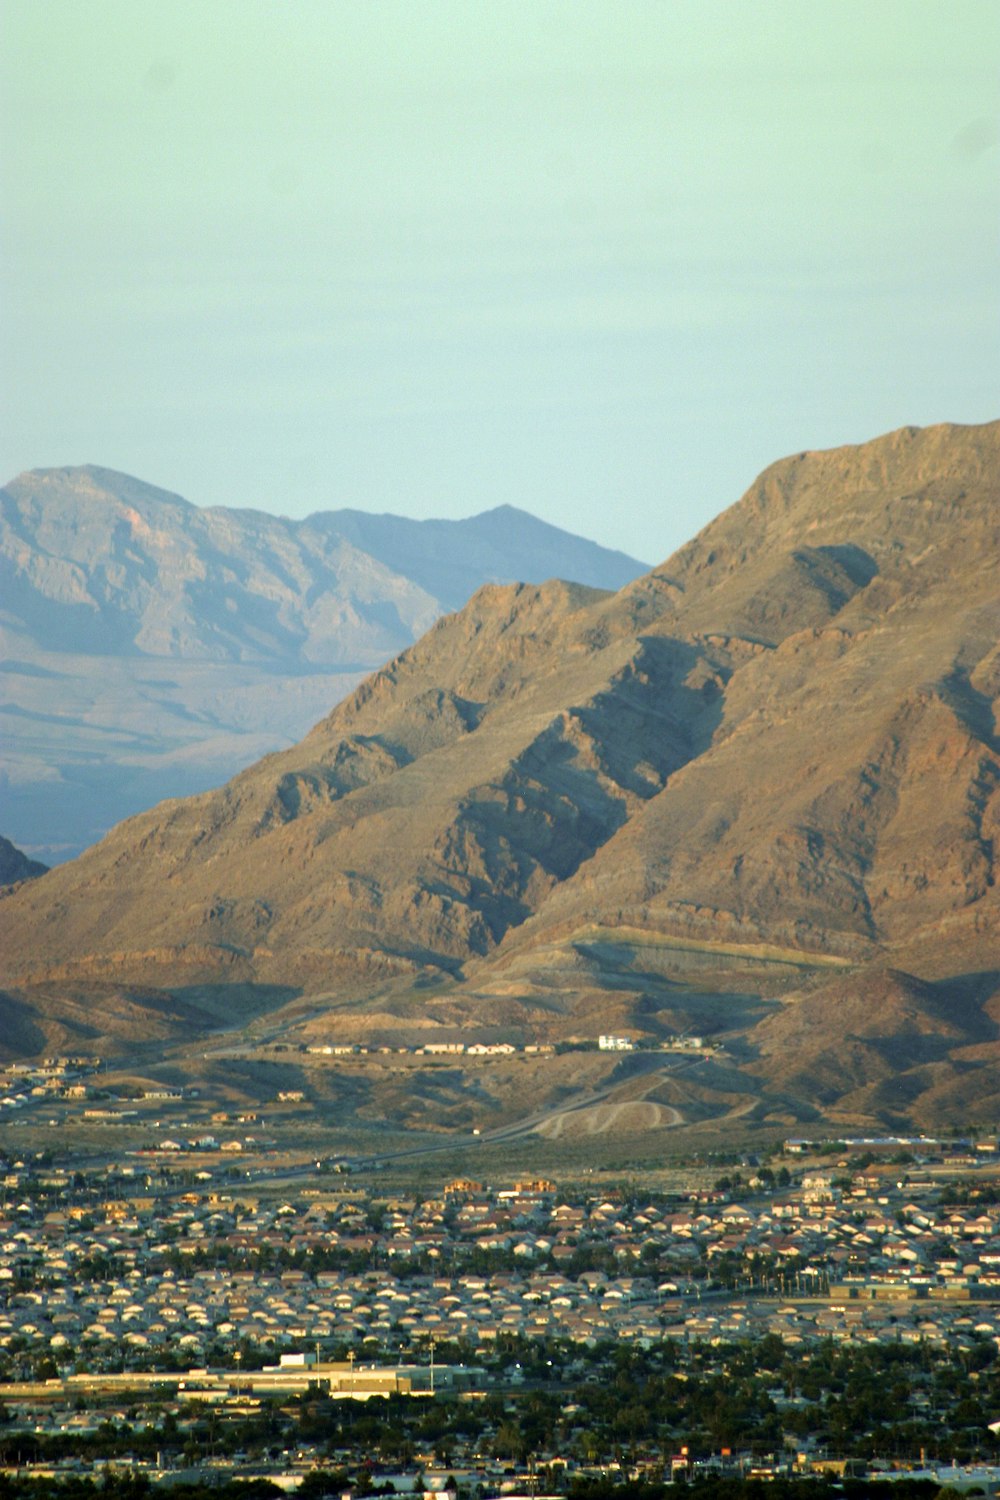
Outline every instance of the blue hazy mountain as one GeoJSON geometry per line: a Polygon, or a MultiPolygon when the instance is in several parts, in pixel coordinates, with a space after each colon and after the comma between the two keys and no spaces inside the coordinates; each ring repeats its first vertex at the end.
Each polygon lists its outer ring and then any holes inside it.
{"type": "Polygon", "coordinates": [[[0,490],[0,620],[5,687],[2,717],[5,753],[0,792],[1,824],[21,846],[50,862],[76,853],[121,819],[162,799],[208,788],[267,751],[292,744],[368,672],[410,645],[444,613],[460,608],[483,583],[541,582],[554,575],[614,591],[645,571],[644,564],[551,526],[509,505],[460,521],[416,521],[352,510],[318,512],[299,522],[251,509],[203,508],[130,476],[93,466],[30,471],[0,490]]]}

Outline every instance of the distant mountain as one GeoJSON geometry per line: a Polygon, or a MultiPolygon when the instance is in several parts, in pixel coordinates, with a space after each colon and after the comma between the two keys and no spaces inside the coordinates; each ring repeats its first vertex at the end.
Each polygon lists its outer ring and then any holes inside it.
{"type": "Polygon", "coordinates": [[[451,1026],[490,1023],[549,1041],[621,1027],[652,1040],[682,1030],[717,1037],[726,1052],[656,1086],[656,1107],[690,1118],[925,1120],[1000,1107],[1000,422],[978,427],[908,428],[859,447],[796,455],[769,468],[737,504],[661,566],[612,595],[575,584],[487,586],[339,704],[299,745],[254,764],[218,791],[159,808],[118,827],[98,848],[0,903],[0,950],[10,985],[218,986],[236,1021],[250,987],[268,985],[314,997],[317,1017],[337,998],[337,1025],[378,1032],[375,1013],[451,1026]]]}
{"type": "Polygon", "coordinates": [[[540,581],[555,573],[614,590],[644,571],[642,564],[561,531],[509,506],[465,520],[417,522],[353,511],[319,513],[299,522],[248,510],[205,509],[125,475],[89,467],[27,472],[0,491],[0,607],[6,687],[3,723],[7,751],[3,801],[6,824],[21,841],[53,858],[79,851],[124,816],[163,798],[212,786],[267,750],[291,743],[368,671],[408,646],[445,611],[460,607],[483,582],[540,581]]]}
{"type": "Polygon", "coordinates": [[[0,887],[25,880],[35,878],[47,872],[48,867],[42,863],[30,859],[8,839],[0,835],[0,887]]]}

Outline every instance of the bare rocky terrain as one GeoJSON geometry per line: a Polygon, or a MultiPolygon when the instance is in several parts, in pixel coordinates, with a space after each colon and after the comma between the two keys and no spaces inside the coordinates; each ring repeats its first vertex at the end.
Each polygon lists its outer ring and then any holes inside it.
{"type": "MultiPolygon", "coordinates": [[[[994,1117],[1000,1102],[1000,916],[996,883],[1000,789],[1000,424],[903,430],[858,447],[795,455],[768,468],[739,502],[661,566],[613,594],[573,584],[488,586],[367,680],[294,747],[267,757],[217,791],[164,805],[118,826],[100,845],[0,902],[0,937],[9,1016],[65,1040],[86,994],[128,996],[127,1023],[105,1002],[96,1040],[113,1051],[135,1041],[152,994],[161,1036],[195,1025],[266,1026],[292,1043],[327,1035],[387,1043],[401,1031],[555,1042],[619,1030],[653,1045],[681,1031],[701,1033],[719,1048],[680,1067],[604,1064],[593,1130],[668,1131],[691,1121],[895,1123],[994,1117]]],[[[542,1131],[589,1128],[578,1119],[557,1125],[558,1069],[531,1063],[529,1089],[542,1131]]],[[[382,1082],[371,1112],[426,1119],[427,1096],[382,1082]]],[[[458,1127],[476,1112],[450,1107],[440,1089],[434,1113],[458,1127]]],[[[502,1075],[478,1080],[480,1112],[502,1075]]],[[[468,1090],[468,1073],[456,1067],[454,1097],[468,1090]]]]}
{"type": "Polygon", "coordinates": [[[443,613],[461,607],[483,582],[567,576],[615,589],[644,571],[643,564],[559,530],[509,505],[462,521],[415,521],[348,510],[323,511],[298,522],[252,510],[206,509],[118,472],[91,466],[24,473],[0,491],[0,645],[5,688],[0,718],[5,747],[1,826],[23,847],[51,863],[80,852],[123,818],[164,799],[214,787],[270,750],[293,744],[364,676],[415,640],[443,613]]]}

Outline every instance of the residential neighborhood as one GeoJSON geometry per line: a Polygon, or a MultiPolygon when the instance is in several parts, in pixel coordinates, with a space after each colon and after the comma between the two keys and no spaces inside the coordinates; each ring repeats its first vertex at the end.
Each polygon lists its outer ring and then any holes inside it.
{"type": "MultiPolygon", "coordinates": [[[[1000,1456],[989,1422],[1000,1417],[1000,1158],[985,1145],[924,1164],[912,1152],[806,1155],[791,1141],[768,1165],[751,1160],[685,1192],[666,1194],[631,1185],[570,1187],[533,1176],[495,1185],[465,1176],[441,1181],[434,1193],[387,1193],[350,1177],[292,1183],[287,1193],[233,1178],[218,1147],[214,1166],[182,1171],[136,1157],[84,1172],[51,1161],[8,1156],[0,1171],[0,1369],[6,1455],[29,1434],[56,1444],[145,1401],[199,1426],[191,1408],[258,1414],[274,1402],[427,1402],[533,1401],[540,1390],[559,1394],[564,1450],[586,1469],[587,1382],[626,1357],[687,1381],[723,1379],[736,1351],[757,1351],[747,1369],[771,1368],[760,1408],[731,1428],[749,1463],[763,1463],[762,1441],[776,1470],[848,1460],[830,1448],[829,1390],[810,1405],[794,1373],[839,1350],[851,1370],[887,1360],[925,1373],[907,1396],[910,1423],[943,1413],[933,1371],[955,1366],[982,1404],[966,1402],[969,1430],[939,1426],[938,1452],[986,1461],[1000,1456]]],[[[710,1461],[712,1424],[691,1411],[689,1463],[710,1461]]],[[[633,1445],[651,1467],[670,1465],[672,1445],[665,1437],[633,1445]]],[[[504,1410],[491,1408],[475,1439],[496,1445],[504,1410]]],[[[299,1461],[306,1466],[324,1461],[321,1443],[299,1461]]],[[[447,1457],[480,1450],[451,1440],[447,1457]]],[[[921,1458],[918,1448],[896,1454],[903,1466],[921,1458]]],[[[589,1467],[623,1462],[610,1449],[589,1467]]]]}

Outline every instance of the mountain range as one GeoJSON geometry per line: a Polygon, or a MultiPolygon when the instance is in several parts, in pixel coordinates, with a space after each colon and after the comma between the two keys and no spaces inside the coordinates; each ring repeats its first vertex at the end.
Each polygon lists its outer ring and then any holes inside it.
{"type": "MultiPolygon", "coordinates": [[[[694,1031],[719,1047],[681,1075],[620,1074],[623,1102],[654,1105],[664,1117],[895,1123],[989,1116],[1000,1103],[1000,424],[906,428],[857,447],[796,454],[769,467],[739,501],[663,564],[612,593],[575,583],[488,585],[367,679],[295,746],[264,758],[215,791],[167,804],[127,821],[78,859],[18,888],[0,904],[0,946],[9,1012],[65,1040],[86,993],[127,997],[129,1016],[210,994],[235,1026],[265,1005],[290,1036],[390,1038],[409,1025],[442,1037],[477,1032],[555,1043],[615,1030],[650,1043],[694,1031]]],[[[106,1045],[125,1034],[106,1005],[106,1045]]]]}
{"type": "Polygon", "coordinates": [[[481,584],[564,576],[615,589],[645,571],[645,565],[560,530],[508,505],[463,521],[416,521],[349,510],[320,512],[298,522],[252,510],[205,509],[123,474],[90,466],[27,472],[0,490],[0,614],[5,672],[3,826],[19,845],[51,862],[79,852],[124,817],[166,797],[204,790],[273,749],[293,743],[361,678],[415,640],[443,613],[461,607],[481,584]]]}

